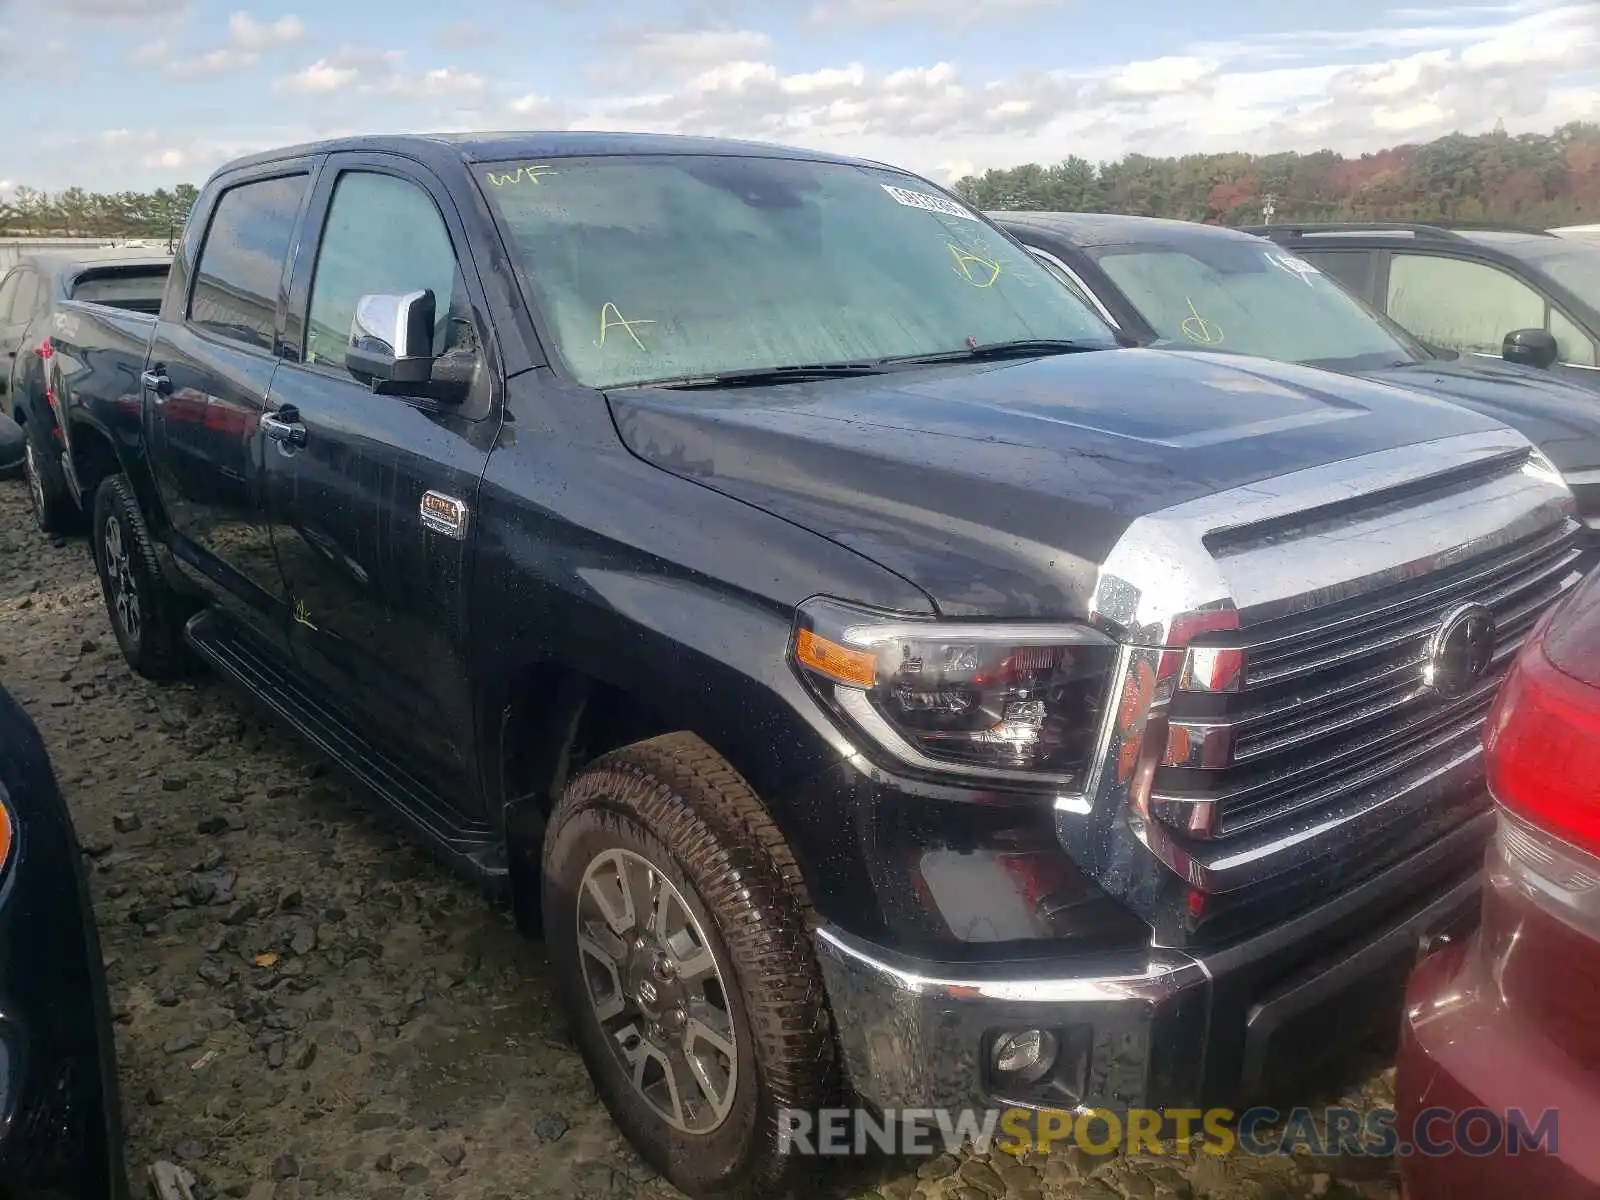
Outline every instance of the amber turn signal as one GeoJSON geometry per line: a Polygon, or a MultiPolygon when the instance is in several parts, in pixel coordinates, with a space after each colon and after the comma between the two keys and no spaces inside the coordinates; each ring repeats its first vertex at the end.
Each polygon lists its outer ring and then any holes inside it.
{"type": "Polygon", "coordinates": [[[797,631],[795,647],[796,658],[801,665],[840,683],[866,689],[873,687],[876,680],[876,656],[871,652],[848,648],[806,629],[797,631]]]}

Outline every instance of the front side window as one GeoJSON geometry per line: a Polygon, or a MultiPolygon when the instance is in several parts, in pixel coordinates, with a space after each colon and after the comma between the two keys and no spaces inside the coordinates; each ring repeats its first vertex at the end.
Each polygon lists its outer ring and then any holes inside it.
{"type": "Polygon", "coordinates": [[[308,182],[306,175],[293,175],[247,183],[228,189],[220,198],[199,253],[188,318],[193,325],[254,347],[272,348],[280,285],[293,231],[308,182]]]}
{"type": "Polygon", "coordinates": [[[1174,347],[1239,353],[1346,370],[1365,370],[1413,359],[1418,355],[1369,310],[1304,259],[1260,239],[1216,237],[1169,244],[1146,243],[1099,247],[1091,251],[1101,268],[1162,339],[1174,347]]]}
{"type": "Polygon", "coordinates": [[[1299,256],[1313,263],[1353,294],[1364,299],[1370,296],[1373,254],[1366,251],[1323,252],[1319,253],[1299,251],[1299,256]]]}
{"type": "Polygon", "coordinates": [[[1466,353],[1500,355],[1505,335],[1517,329],[1546,328],[1546,303],[1544,297],[1510,273],[1485,263],[1428,255],[1397,252],[1391,258],[1386,305],[1390,316],[1417,336],[1434,345],[1466,353]]]}
{"type": "Polygon", "coordinates": [[[794,159],[662,154],[480,165],[480,181],[500,220],[562,359],[578,381],[596,388],[791,366],[906,358],[1016,340],[1056,339],[1109,348],[1117,343],[1104,321],[1054,281],[1037,261],[966,206],[937,193],[926,182],[886,169],[794,159]]]}
{"type": "Polygon", "coordinates": [[[436,320],[433,350],[436,356],[445,352],[450,331],[461,323],[451,321],[452,308],[463,309],[466,302],[448,229],[431,196],[415,184],[395,176],[369,172],[350,172],[341,176],[334,192],[317,257],[309,309],[304,362],[343,368],[353,318],[360,296],[371,294],[403,294],[424,289],[434,291],[436,320]]]}

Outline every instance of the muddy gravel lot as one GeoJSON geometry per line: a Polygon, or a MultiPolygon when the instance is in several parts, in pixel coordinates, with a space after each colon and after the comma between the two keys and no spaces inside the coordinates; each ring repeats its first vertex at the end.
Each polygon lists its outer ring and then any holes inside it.
{"type": "MultiPolygon", "coordinates": [[[[178,1162],[196,1178],[198,1197],[664,1197],[676,1195],[633,1155],[611,1125],[566,1037],[539,946],[518,938],[508,911],[488,902],[417,849],[384,810],[227,686],[207,677],[161,688],[132,676],[116,649],[84,542],[45,540],[32,529],[21,483],[0,483],[0,676],[42,727],[88,859],[116,1020],[129,1169],[139,1196],[151,1163],[178,1162]]],[[[1397,1194],[1385,1162],[1222,1159],[1204,1155],[1095,1159],[1076,1151],[1020,1162],[1001,1156],[850,1165],[830,1177],[831,1196],[981,1200],[992,1197],[1391,1197],[1397,1194]]],[[[1367,1103],[1383,1103],[1387,1080],[1380,1074],[1362,1090],[1367,1103]]]]}

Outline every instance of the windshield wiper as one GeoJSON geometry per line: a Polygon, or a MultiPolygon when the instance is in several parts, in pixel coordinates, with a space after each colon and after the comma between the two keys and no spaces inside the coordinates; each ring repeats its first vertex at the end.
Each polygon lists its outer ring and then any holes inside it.
{"type": "Polygon", "coordinates": [[[1111,349],[1113,345],[1057,339],[1019,339],[1010,341],[981,344],[957,350],[927,354],[891,357],[880,361],[891,364],[926,364],[975,360],[992,360],[1010,358],[1026,358],[1111,349]]]}
{"type": "Polygon", "coordinates": [[[717,373],[705,376],[672,378],[625,385],[631,387],[657,387],[681,390],[731,388],[813,381],[884,373],[883,366],[870,362],[840,362],[799,365],[717,373]]]}

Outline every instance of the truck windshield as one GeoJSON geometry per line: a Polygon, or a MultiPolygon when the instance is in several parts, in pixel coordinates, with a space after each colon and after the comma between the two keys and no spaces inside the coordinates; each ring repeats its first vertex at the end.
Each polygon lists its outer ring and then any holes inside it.
{"type": "Polygon", "coordinates": [[[1235,352],[1333,369],[1359,371],[1424,359],[1426,354],[1302,258],[1256,239],[1211,237],[1178,244],[1142,243],[1095,247],[1088,251],[1161,339],[1178,347],[1235,352]]]}
{"type": "Polygon", "coordinates": [[[1109,348],[1117,344],[1110,328],[984,218],[912,177],[884,169],[797,159],[730,156],[664,155],[570,158],[480,165],[480,178],[563,361],[577,381],[595,388],[825,364],[867,364],[1013,342],[1046,340],[1109,348]]]}

